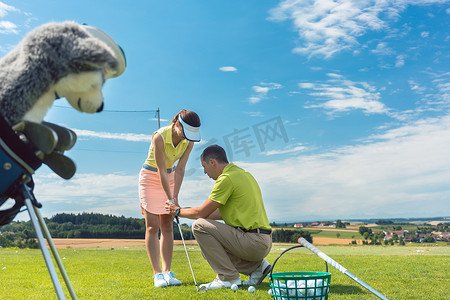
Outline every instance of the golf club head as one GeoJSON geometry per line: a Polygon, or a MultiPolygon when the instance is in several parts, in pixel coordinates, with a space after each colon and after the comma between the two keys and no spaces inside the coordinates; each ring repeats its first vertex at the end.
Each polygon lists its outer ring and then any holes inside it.
{"type": "Polygon", "coordinates": [[[56,152],[51,153],[44,156],[43,163],[45,164],[51,169],[58,175],[64,179],[68,179],[72,178],[76,171],[76,166],[72,159],[69,158],[60,153],[56,152]]]}
{"type": "Polygon", "coordinates": [[[58,139],[57,146],[56,144],[55,150],[58,151],[63,152],[67,150],[70,150],[75,144],[77,140],[77,137],[75,132],[68,128],[57,125],[53,123],[45,122],[42,123],[46,126],[49,127],[57,133],[58,139]]]}
{"type": "Polygon", "coordinates": [[[53,150],[54,151],[58,143],[58,134],[51,128],[45,125],[40,123],[36,123],[28,121],[23,121],[13,126],[13,130],[23,133],[28,141],[34,148],[43,152],[46,154],[50,154],[53,150]]]}
{"type": "Polygon", "coordinates": [[[200,293],[204,293],[208,291],[208,290],[206,286],[200,286],[200,288],[197,288],[197,292],[200,293]]]}

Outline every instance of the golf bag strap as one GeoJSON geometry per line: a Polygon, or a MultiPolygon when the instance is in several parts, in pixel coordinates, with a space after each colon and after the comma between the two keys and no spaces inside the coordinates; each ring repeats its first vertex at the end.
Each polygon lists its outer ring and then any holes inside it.
{"type": "Polygon", "coordinates": [[[31,146],[21,140],[17,134],[13,130],[9,124],[5,121],[3,117],[0,117],[0,151],[3,149],[6,153],[25,169],[31,173],[42,165],[42,161],[36,156],[31,146]]]}

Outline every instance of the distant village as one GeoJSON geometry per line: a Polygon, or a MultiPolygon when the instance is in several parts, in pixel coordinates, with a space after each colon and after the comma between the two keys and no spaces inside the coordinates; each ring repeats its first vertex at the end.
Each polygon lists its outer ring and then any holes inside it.
{"type": "MultiPolygon", "coordinates": [[[[384,241],[413,243],[434,242],[438,241],[450,243],[450,234],[449,229],[450,222],[432,222],[438,224],[430,224],[424,223],[419,226],[411,223],[402,223],[400,225],[391,221],[380,220],[370,227],[377,231],[377,236],[384,241]],[[408,229],[402,229],[402,226],[410,228],[408,229]],[[387,229],[391,226],[392,230],[387,229]],[[383,229],[379,230],[379,228],[387,228],[383,229]],[[410,229],[414,227],[417,229],[410,229]]],[[[297,223],[293,224],[293,228],[314,228],[319,229],[324,227],[333,228],[345,228],[348,226],[355,228],[360,228],[360,233],[362,236],[367,231],[366,240],[372,233],[372,229],[364,230],[366,223],[358,222],[349,222],[338,220],[334,222],[329,221],[325,222],[297,223]],[[361,231],[362,226],[364,229],[361,231]]]]}

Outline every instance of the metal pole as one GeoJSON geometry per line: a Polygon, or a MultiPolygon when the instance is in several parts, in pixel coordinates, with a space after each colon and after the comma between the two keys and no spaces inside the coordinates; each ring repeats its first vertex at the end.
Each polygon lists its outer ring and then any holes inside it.
{"type": "Polygon", "coordinates": [[[33,206],[35,212],[41,228],[51,250],[59,269],[62,276],[65,282],[67,288],[72,298],[72,299],[77,300],[77,297],[72,286],[65,269],[60,258],[52,239],[47,227],[37,207],[33,206]]]}
{"type": "Polygon", "coordinates": [[[24,198],[24,202],[26,206],[30,216],[31,221],[37,236],[40,247],[54,286],[58,299],[66,299],[65,297],[60,283],[54,266],[48,250],[45,243],[43,234],[39,225],[31,199],[32,198],[27,186],[23,184],[22,189],[22,193],[24,198]]]}
{"type": "Polygon", "coordinates": [[[160,111],[159,106],[157,110],[158,122],[158,130],[160,127],[160,111]]]}
{"type": "Polygon", "coordinates": [[[344,267],[332,259],[324,253],[304,239],[302,236],[298,241],[301,244],[306,248],[324,260],[329,264],[331,265],[344,274],[348,276],[364,287],[377,296],[381,299],[385,300],[389,300],[387,298],[368,285],[351,273],[344,267]]]}

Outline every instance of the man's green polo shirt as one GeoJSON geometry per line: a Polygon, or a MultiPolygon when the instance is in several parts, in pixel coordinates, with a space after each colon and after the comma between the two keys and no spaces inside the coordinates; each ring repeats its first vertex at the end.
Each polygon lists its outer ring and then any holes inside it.
{"type": "Polygon", "coordinates": [[[250,173],[231,163],[224,168],[222,173],[217,179],[209,198],[211,200],[222,204],[219,208],[220,213],[226,224],[235,227],[241,227],[249,230],[258,228],[265,229],[271,229],[264,206],[260,189],[258,184],[254,178],[250,173]]]}

